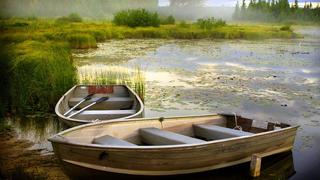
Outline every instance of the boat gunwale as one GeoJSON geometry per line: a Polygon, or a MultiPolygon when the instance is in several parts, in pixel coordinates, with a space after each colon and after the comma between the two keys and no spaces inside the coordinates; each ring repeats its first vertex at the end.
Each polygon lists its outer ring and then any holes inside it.
{"type": "MultiPolygon", "coordinates": [[[[70,89],[60,98],[55,107],[55,112],[59,117],[60,118],[64,119],[64,121],[68,121],[73,123],[77,123],[88,124],[92,123],[95,121],[88,120],[84,120],[72,118],[69,118],[60,113],[59,108],[67,94],[71,93],[76,87],[85,86],[97,86],[99,85],[87,84],[77,84],[79,85],[75,85],[70,89]]],[[[129,92],[131,92],[135,97],[140,105],[140,107],[139,111],[132,115],[119,118],[111,119],[112,120],[119,120],[123,119],[123,120],[131,118],[136,116],[142,113],[144,109],[144,105],[141,99],[136,93],[136,92],[131,89],[131,88],[124,84],[118,84],[116,85],[106,85],[109,86],[123,86],[127,88],[129,92]]],[[[100,120],[102,122],[107,120],[100,120]]]]}
{"type": "MultiPolygon", "coordinates": [[[[102,124],[122,122],[131,121],[139,121],[156,120],[160,118],[147,118],[149,119],[141,118],[136,118],[138,119],[111,120],[103,122],[98,122],[76,126],[61,132],[49,138],[48,140],[53,143],[65,144],[70,145],[88,148],[103,149],[111,149],[115,150],[119,149],[126,150],[152,150],[165,149],[186,148],[190,148],[204,146],[232,141],[235,141],[255,137],[260,136],[264,136],[270,134],[272,134],[283,131],[297,130],[301,126],[295,125],[279,129],[258,133],[251,135],[236,137],[222,139],[209,141],[201,143],[188,144],[166,145],[139,146],[117,146],[103,145],[83,143],[78,143],[74,141],[66,141],[62,139],[69,139],[62,135],[70,132],[90,126],[97,126],[102,124]]],[[[219,115],[224,116],[220,114],[207,114],[205,115],[201,115],[181,116],[177,116],[167,117],[166,119],[182,118],[199,117],[212,116],[219,115]]]]}

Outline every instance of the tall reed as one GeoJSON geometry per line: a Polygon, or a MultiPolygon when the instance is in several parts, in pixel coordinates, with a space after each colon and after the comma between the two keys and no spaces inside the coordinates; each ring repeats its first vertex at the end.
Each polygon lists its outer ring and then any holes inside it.
{"type": "Polygon", "coordinates": [[[141,67],[137,66],[133,69],[129,69],[124,67],[116,66],[104,66],[100,67],[90,66],[83,66],[78,69],[78,74],[79,82],[82,84],[108,85],[116,84],[120,84],[127,85],[133,89],[140,97],[143,101],[144,100],[145,92],[145,75],[141,67]]]}
{"type": "Polygon", "coordinates": [[[29,111],[27,112],[42,111],[47,112],[53,111],[54,106],[63,93],[76,83],[76,70],[73,64],[70,54],[70,49],[68,44],[48,41],[47,42],[25,41],[16,45],[12,45],[9,52],[11,56],[11,70],[10,75],[11,86],[10,90],[11,98],[11,103],[14,109],[16,109],[20,112],[29,111]]]}

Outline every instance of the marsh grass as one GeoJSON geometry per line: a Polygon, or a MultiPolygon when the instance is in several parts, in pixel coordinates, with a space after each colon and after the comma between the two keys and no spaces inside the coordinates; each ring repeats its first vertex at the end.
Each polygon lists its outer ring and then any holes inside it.
{"type": "Polygon", "coordinates": [[[184,22],[168,25],[162,25],[159,27],[142,27],[132,28],[124,26],[116,26],[109,22],[83,22],[57,23],[53,20],[38,20],[16,19],[10,20],[1,20],[1,28],[5,29],[5,33],[0,37],[0,40],[10,42],[22,42],[26,40],[47,41],[45,40],[62,41],[69,42],[72,48],[95,48],[97,42],[102,42],[109,39],[140,38],[192,39],[201,39],[205,38],[212,39],[257,39],[280,38],[294,38],[299,36],[291,31],[285,31],[281,30],[283,25],[256,25],[252,24],[238,25],[230,25],[216,26],[203,29],[197,24],[188,24],[184,22]]]}
{"type": "MultiPolygon", "coordinates": [[[[70,48],[79,48],[84,49],[97,47],[97,42],[101,42],[111,39],[116,39],[133,38],[137,39],[154,38],[177,39],[257,39],[280,38],[294,38],[299,36],[292,31],[288,30],[280,25],[230,25],[218,26],[207,29],[200,28],[199,25],[183,22],[174,24],[162,25],[159,27],[140,27],[132,28],[125,26],[117,26],[109,22],[85,21],[73,20],[62,23],[53,19],[26,19],[12,18],[12,19],[0,19],[0,28],[1,32],[0,41],[1,46],[7,46],[2,49],[0,64],[2,79],[0,83],[4,88],[2,88],[0,98],[0,116],[10,109],[16,109],[20,112],[33,112],[37,111],[52,112],[56,102],[66,90],[77,82],[76,69],[72,61],[70,48]]],[[[140,68],[134,72],[115,72],[112,69],[94,72],[80,76],[80,83],[115,84],[126,84],[135,89],[142,98],[144,97],[144,75],[140,68]]]]}
{"type": "Polygon", "coordinates": [[[144,100],[145,92],[145,75],[142,69],[138,66],[137,66],[133,69],[129,69],[124,67],[116,66],[98,67],[84,66],[80,68],[79,67],[78,72],[79,76],[78,76],[80,84],[88,84],[103,85],[122,84],[127,85],[133,89],[139,96],[142,100],[144,100]]]}
{"type": "Polygon", "coordinates": [[[68,34],[66,38],[70,44],[72,48],[79,49],[84,49],[95,48],[97,47],[96,38],[89,34],[83,34],[79,33],[77,34],[68,34]]]}
{"type": "Polygon", "coordinates": [[[76,71],[70,55],[70,49],[68,44],[48,41],[47,42],[29,41],[25,41],[16,45],[12,45],[9,52],[11,56],[11,69],[10,76],[11,86],[10,90],[12,107],[20,112],[31,111],[31,112],[40,111],[48,112],[53,110],[55,104],[63,93],[76,83],[76,71]]]}

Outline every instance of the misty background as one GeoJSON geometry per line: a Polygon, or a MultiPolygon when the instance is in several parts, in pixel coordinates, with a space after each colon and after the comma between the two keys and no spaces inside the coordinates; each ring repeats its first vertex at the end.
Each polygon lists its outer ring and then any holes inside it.
{"type": "Polygon", "coordinates": [[[226,0],[222,1],[212,0],[151,0],[89,0],[0,0],[0,15],[2,18],[17,17],[36,17],[53,18],[65,16],[71,13],[77,13],[81,16],[88,19],[105,19],[110,20],[113,18],[113,14],[121,10],[128,9],[144,8],[152,11],[156,11],[161,15],[172,15],[179,20],[195,20],[204,17],[212,17],[212,16],[225,19],[231,19],[234,8],[232,4],[237,3],[234,1],[226,0]],[[227,7],[222,2],[229,4],[227,7]]]}
{"type": "MultiPolygon", "coordinates": [[[[0,15],[2,18],[19,17],[34,17],[53,18],[65,16],[71,13],[77,13],[81,16],[88,19],[103,19],[110,20],[113,18],[113,14],[121,10],[143,8],[153,11],[157,11],[161,15],[165,16],[172,15],[179,20],[194,20],[205,17],[212,17],[221,18],[225,20],[231,20],[234,11],[234,7],[237,2],[236,0],[89,0],[91,1],[85,0],[0,0],[0,15]]],[[[299,1],[299,6],[303,6],[306,1],[299,1]]],[[[314,4],[318,4],[320,0],[311,0],[314,4]]],[[[248,5],[250,1],[246,0],[246,4],[248,5]]],[[[289,2],[293,4],[294,0],[291,0],[289,2]]],[[[238,1],[241,5],[242,0],[238,1]]]]}

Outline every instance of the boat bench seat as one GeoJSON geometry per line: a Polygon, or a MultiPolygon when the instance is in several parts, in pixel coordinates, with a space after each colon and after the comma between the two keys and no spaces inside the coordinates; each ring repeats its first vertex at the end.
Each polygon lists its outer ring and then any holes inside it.
{"type": "MultiPolygon", "coordinates": [[[[117,114],[121,115],[125,115],[128,114],[128,115],[136,113],[136,110],[87,110],[82,112],[78,115],[110,115],[108,114],[112,115],[117,114]]],[[[77,111],[73,111],[72,113],[71,111],[71,114],[75,112],[77,111]]]]}
{"type": "Polygon", "coordinates": [[[136,145],[131,143],[114,137],[112,136],[107,135],[103,136],[96,138],[93,139],[92,144],[108,145],[119,146],[138,146],[136,145]]]}
{"type": "Polygon", "coordinates": [[[219,126],[213,125],[193,125],[193,128],[195,136],[207,139],[208,140],[213,140],[229,138],[234,137],[244,136],[253,135],[253,133],[237,130],[219,126]]]}
{"type": "MultiPolygon", "coordinates": [[[[119,104],[120,105],[124,105],[132,103],[134,100],[133,98],[129,97],[109,97],[109,99],[101,103],[105,106],[110,104],[111,105],[115,103],[119,104]]],[[[78,103],[84,98],[80,97],[73,97],[75,98],[70,98],[68,102],[68,105],[71,107],[75,106],[78,103]]],[[[96,101],[101,97],[94,97],[82,103],[79,107],[83,107],[96,101]]]]}
{"type": "Polygon", "coordinates": [[[151,145],[166,145],[185,144],[190,144],[201,143],[205,142],[205,141],[187,136],[171,132],[163,130],[157,129],[159,128],[155,128],[151,127],[153,128],[143,128],[139,129],[139,133],[141,137],[143,143],[151,145]]]}

